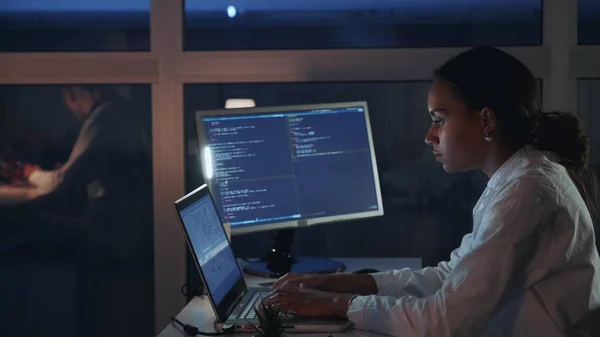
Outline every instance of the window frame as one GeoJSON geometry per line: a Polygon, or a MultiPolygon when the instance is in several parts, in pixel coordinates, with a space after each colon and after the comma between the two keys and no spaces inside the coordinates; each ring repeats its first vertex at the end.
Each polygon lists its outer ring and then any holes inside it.
{"type": "MultiPolygon", "coordinates": [[[[422,48],[341,50],[197,51],[183,51],[184,17],[183,0],[151,0],[150,29],[151,51],[145,52],[0,53],[0,85],[19,84],[103,83],[152,85],[152,123],[154,187],[155,320],[157,334],[169,323],[169,317],[183,309],[186,300],[179,293],[180,286],[186,282],[186,246],[174,213],[173,202],[184,194],[184,164],[183,85],[187,83],[285,82],[330,81],[400,81],[429,80],[434,69],[449,57],[467,48],[422,48]]],[[[577,111],[577,77],[600,77],[600,46],[577,46],[577,1],[543,0],[543,46],[502,48],[515,55],[531,68],[535,76],[543,80],[543,102],[546,110],[562,110],[577,111]]]]}

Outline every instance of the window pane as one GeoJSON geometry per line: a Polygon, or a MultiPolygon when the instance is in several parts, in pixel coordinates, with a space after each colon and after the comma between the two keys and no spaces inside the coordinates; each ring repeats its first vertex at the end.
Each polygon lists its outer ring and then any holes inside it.
{"type": "Polygon", "coordinates": [[[600,118],[597,113],[600,108],[600,79],[578,79],[578,114],[582,120],[586,129],[587,134],[590,139],[591,161],[596,165],[600,164],[600,136],[596,130],[600,130],[600,118]]]}
{"type": "Polygon", "coordinates": [[[582,45],[596,44],[600,44],[600,3],[596,0],[578,0],[578,43],[582,45]]]}
{"type": "Polygon", "coordinates": [[[145,51],[150,49],[149,26],[150,0],[125,0],[121,1],[113,0],[88,0],[84,1],[70,0],[59,1],[31,0],[21,0],[17,1],[0,1],[0,52],[89,51],[145,51]]]}
{"type": "Polygon", "coordinates": [[[466,46],[479,45],[538,45],[542,43],[542,0],[436,0],[402,1],[335,0],[275,1],[234,1],[224,2],[201,0],[185,0],[185,50],[224,50],[370,48],[466,46]]]}
{"type": "Polygon", "coordinates": [[[0,267],[3,277],[0,293],[0,310],[3,314],[0,335],[8,336],[19,330],[20,335],[52,335],[59,330],[63,336],[82,336],[78,328],[109,336],[153,335],[153,235],[150,85],[76,85],[17,85],[0,87],[0,237],[0,267]],[[51,288],[40,286],[40,279],[51,288]],[[40,322],[40,311],[45,314],[40,322]]]}

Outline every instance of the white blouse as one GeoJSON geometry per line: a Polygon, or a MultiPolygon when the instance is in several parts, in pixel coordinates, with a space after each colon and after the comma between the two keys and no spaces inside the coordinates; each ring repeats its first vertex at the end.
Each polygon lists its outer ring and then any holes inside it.
{"type": "Polygon", "coordinates": [[[566,330],[583,318],[593,309],[600,306],[600,261],[595,244],[592,220],[583,199],[563,166],[557,163],[555,154],[525,147],[513,155],[492,177],[473,211],[474,230],[464,237],[459,248],[452,252],[450,261],[416,271],[405,269],[373,274],[379,290],[377,295],[356,297],[351,303],[347,314],[357,329],[369,330],[395,336],[409,337],[484,336],[566,336],[566,330]]]}

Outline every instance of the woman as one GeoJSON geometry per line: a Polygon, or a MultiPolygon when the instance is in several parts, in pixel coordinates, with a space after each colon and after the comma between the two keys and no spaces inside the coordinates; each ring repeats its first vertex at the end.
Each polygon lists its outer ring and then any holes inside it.
{"type": "Polygon", "coordinates": [[[595,245],[593,226],[597,202],[597,185],[588,167],[588,141],[577,118],[567,113],[543,114],[541,110],[536,82],[531,72],[515,58],[495,48],[479,47],[463,53],[445,63],[436,73],[428,98],[429,112],[434,121],[424,141],[433,148],[433,154],[447,172],[460,172],[475,169],[483,171],[491,179],[473,211],[474,230],[464,237],[461,246],[451,254],[450,261],[416,271],[396,270],[368,275],[287,275],[276,283],[268,299],[302,315],[348,317],[357,328],[398,336],[566,336],[575,324],[588,316],[591,310],[600,306],[600,261],[595,245]]]}

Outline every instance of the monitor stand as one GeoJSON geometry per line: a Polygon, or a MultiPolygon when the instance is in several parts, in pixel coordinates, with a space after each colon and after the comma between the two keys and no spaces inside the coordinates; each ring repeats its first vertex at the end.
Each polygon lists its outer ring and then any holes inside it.
{"type": "Polygon", "coordinates": [[[263,277],[278,278],[290,272],[305,274],[312,273],[323,274],[340,272],[345,270],[345,266],[343,263],[326,258],[312,257],[293,257],[291,253],[291,249],[295,232],[295,229],[283,229],[278,231],[271,251],[257,262],[247,264],[243,269],[246,273],[263,277]]]}

